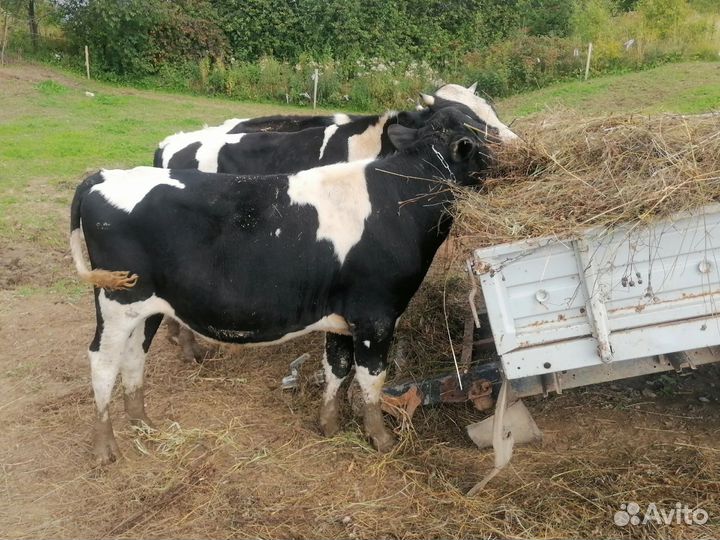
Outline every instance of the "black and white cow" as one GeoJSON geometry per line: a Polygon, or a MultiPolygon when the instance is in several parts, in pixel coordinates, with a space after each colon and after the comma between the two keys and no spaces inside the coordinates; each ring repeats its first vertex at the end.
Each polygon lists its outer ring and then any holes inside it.
{"type": "Polygon", "coordinates": [[[118,454],[108,408],[115,379],[120,372],[125,392],[125,408],[132,422],[149,422],[144,409],[143,380],[145,356],[163,315],[177,318],[198,333],[218,341],[238,343],[276,343],[312,331],[326,331],[326,385],[319,422],[326,436],[339,428],[337,390],[354,365],[365,401],[364,427],[377,449],[385,451],[395,442],[381,419],[380,398],[395,324],[419,286],[452,224],[453,185],[475,185],[488,160],[482,124],[470,131],[467,116],[454,109],[444,109],[418,130],[393,125],[387,134],[401,151],[385,158],[324,166],[290,175],[243,176],[141,167],[127,171],[107,170],[92,175],[78,186],[71,207],[71,251],[79,276],[95,286],[97,326],[89,351],[97,415],[94,451],[100,463],[112,462],[118,454]],[[81,251],[84,237],[93,270],[87,267],[81,251]]]}
{"type": "Polygon", "coordinates": [[[447,84],[441,87],[432,95],[420,94],[424,104],[433,109],[438,109],[447,106],[451,106],[458,103],[465,105],[471,110],[484,122],[489,126],[496,129],[500,142],[505,143],[510,143],[518,139],[518,136],[513,132],[503,123],[499,119],[493,106],[488,103],[485,99],[475,94],[477,82],[467,88],[456,84],[447,84]]]}
{"type": "Polygon", "coordinates": [[[236,170],[231,166],[223,169],[221,154],[228,156],[235,154],[235,162],[240,161],[242,148],[250,152],[253,159],[262,160],[262,145],[267,144],[268,158],[274,153],[283,155],[288,152],[309,158],[316,157],[320,161],[289,169],[274,166],[272,157],[266,160],[269,169],[259,173],[292,172],[321,164],[373,157],[384,154],[366,155],[364,151],[352,152],[353,141],[347,141],[348,150],[343,150],[345,137],[352,136],[371,142],[371,132],[379,139],[373,143],[379,149],[382,130],[375,129],[383,120],[396,121],[409,127],[418,127],[432,114],[445,107],[460,104],[466,106],[484,123],[496,129],[500,142],[512,142],[518,136],[499,120],[493,107],[484,99],[475,95],[476,83],[467,88],[454,84],[446,84],[438,89],[434,95],[420,94],[428,109],[421,110],[419,115],[402,117],[411,113],[364,116],[350,116],[340,113],[329,116],[272,116],[247,119],[229,119],[219,126],[210,127],[191,132],[181,132],[167,137],[159,143],[154,159],[154,166],[168,168],[195,168],[209,172],[236,172],[247,175],[244,169],[236,170]],[[243,143],[241,134],[277,132],[285,133],[303,131],[307,137],[292,136],[285,139],[281,137],[247,137],[243,143]],[[325,152],[321,150],[329,141],[333,142],[325,152]],[[333,151],[333,146],[341,150],[337,153],[333,151]],[[368,133],[363,134],[361,129],[368,129],[368,133]]]}
{"type": "Polygon", "coordinates": [[[342,113],[327,116],[279,115],[243,119],[233,118],[229,119],[217,126],[205,127],[201,129],[189,132],[180,132],[169,136],[160,142],[154,156],[154,166],[168,168],[167,163],[174,154],[190,145],[205,140],[209,140],[226,135],[263,132],[294,132],[312,128],[323,128],[333,125],[343,125],[363,116],[349,115],[342,113]]]}
{"type": "MultiPolygon", "coordinates": [[[[261,174],[294,173],[322,165],[373,158],[390,154],[396,150],[386,133],[390,125],[399,122],[408,127],[418,127],[430,115],[426,112],[389,112],[382,115],[356,117],[353,121],[348,118],[328,117],[343,123],[333,123],[325,127],[313,127],[294,132],[274,132],[229,133],[227,127],[237,121],[233,118],[222,125],[197,132],[176,134],[165,139],[155,153],[154,166],[175,169],[196,169],[201,171],[240,174],[261,174]]],[[[173,321],[168,321],[168,339],[180,345],[184,359],[200,361],[206,353],[189,330],[182,328],[173,321]]],[[[465,109],[466,114],[473,115],[472,111],[465,109]]]]}
{"type": "Polygon", "coordinates": [[[266,132],[270,131],[281,132],[293,132],[316,127],[327,127],[331,125],[342,125],[363,116],[359,115],[349,115],[342,113],[335,113],[337,114],[327,116],[293,115],[277,115],[244,119],[240,121],[226,133],[230,134],[239,133],[266,132]]]}
{"type": "Polygon", "coordinates": [[[364,116],[342,124],[334,124],[324,127],[315,127],[293,132],[275,132],[225,133],[222,127],[210,128],[191,134],[180,134],[168,137],[161,143],[155,155],[154,166],[177,169],[193,168],[202,171],[241,174],[260,174],[291,173],[321,165],[363,159],[370,159],[396,151],[386,134],[390,124],[399,122],[408,127],[417,127],[425,115],[421,112],[403,113],[388,112],[382,115],[364,116]]]}
{"type": "MultiPolygon", "coordinates": [[[[445,107],[456,107],[471,117],[475,116],[498,131],[492,131],[505,143],[517,138],[498,118],[493,108],[482,98],[475,95],[475,84],[468,88],[453,84],[447,84],[438,89],[433,96],[421,95],[429,108],[413,112],[390,112],[380,115],[350,117],[343,114],[328,116],[275,116],[250,119],[231,119],[218,126],[187,133],[179,133],[168,137],[160,143],[154,158],[154,166],[178,169],[197,169],[203,171],[242,174],[257,174],[292,173],[322,165],[384,156],[396,150],[387,135],[388,127],[394,123],[416,128],[421,126],[431,115],[445,107]]],[[[185,360],[201,360],[205,352],[197,343],[191,332],[170,321],[168,325],[168,339],[181,345],[185,360]]]]}

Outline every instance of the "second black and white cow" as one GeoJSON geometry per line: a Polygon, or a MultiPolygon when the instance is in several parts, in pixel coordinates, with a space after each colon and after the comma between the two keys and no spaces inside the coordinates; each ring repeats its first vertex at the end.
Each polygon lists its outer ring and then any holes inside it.
{"type": "Polygon", "coordinates": [[[401,113],[389,112],[382,115],[364,116],[342,124],[334,124],[324,127],[315,127],[293,132],[224,133],[222,127],[205,129],[201,133],[172,135],[161,143],[155,155],[154,166],[158,167],[180,169],[192,168],[206,172],[215,172],[241,174],[256,174],[291,173],[321,165],[361,159],[370,159],[396,151],[387,135],[387,128],[394,123],[400,123],[409,127],[417,127],[423,120],[423,113],[401,113]]]}
{"type": "Polygon", "coordinates": [[[363,117],[359,115],[348,115],[344,113],[337,113],[333,115],[276,115],[244,119],[237,122],[227,133],[232,134],[241,133],[264,132],[293,132],[318,127],[327,127],[331,125],[342,125],[351,121],[363,117]]]}
{"type": "Polygon", "coordinates": [[[154,166],[168,168],[195,168],[209,172],[254,173],[292,172],[313,166],[357,159],[365,159],[385,154],[381,151],[383,124],[400,123],[408,127],[418,127],[434,113],[446,107],[467,107],[476,118],[496,130],[496,136],[500,142],[510,142],[518,138],[498,117],[494,108],[484,99],[475,94],[475,83],[468,88],[454,84],[445,84],[432,95],[420,95],[428,108],[412,113],[390,113],[368,116],[350,116],[340,113],[330,116],[273,116],[248,119],[231,119],[218,126],[169,136],[159,143],[154,159],[154,166]],[[377,149],[376,153],[370,155],[369,149],[377,149]],[[268,169],[262,170],[263,161],[268,169]]]}
{"type": "Polygon", "coordinates": [[[126,171],[102,171],[89,177],[77,188],[71,207],[71,251],[79,276],[95,286],[97,326],[89,351],[97,414],[94,451],[99,462],[113,461],[118,453],[108,409],[115,378],[122,375],[126,410],[132,421],[149,423],[143,401],[144,358],[163,315],[179,319],[195,331],[217,341],[239,343],[279,342],[312,331],[326,331],[326,387],[320,414],[321,429],[329,436],[339,428],[337,390],[354,365],[365,401],[364,428],[378,450],[387,450],[395,441],[383,423],[380,400],[395,323],[418,288],[451,226],[455,186],[475,184],[488,163],[482,124],[470,131],[466,115],[448,108],[434,115],[425,127],[417,130],[393,126],[388,133],[401,152],[380,160],[336,164],[289,175],[248,177],[142,167],[126,171]],[[81,251],[84,237],[93,270],[87,267],[81,251]]]}

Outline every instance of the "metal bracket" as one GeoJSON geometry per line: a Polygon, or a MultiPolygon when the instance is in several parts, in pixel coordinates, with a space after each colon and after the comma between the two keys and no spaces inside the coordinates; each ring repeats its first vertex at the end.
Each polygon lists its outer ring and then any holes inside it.
{"type": "Polygon", "coordinates": [[[506,467],[512,457],[514,442],[514,437],[510,426],[506,425],[504,421],[507,406],[510,383],[504,379],[498,395],[493,423],[492,442],[494,453],[494,467],[484,478],[468,491],[467,495],[472,496],[484,488],[487,483],[499,473],[502,469],[506,467]]]}
{"type": "Polygon", "coordinates": [[[481,325],[477,311],[475,300],[478,290],[477,280],[475,276],[472,259],[466,259],[466,268],[468,272],[470,278],[471,286],[471,290],[468,297],[470,308],[476,328],[481,328],[481,325]]]}
{"type": "Polygon", "coordinates": [[[303,363],[310,358],[310,353],[305,353],[300,356],[291,362],[289,366],[290,374],[282,378],[281,387],[283,389],[292,389],[297,388],[300,374],[300,369],[303,363]]]}
{"type": "Polygon", "coordinates": [[[598,354],[603,363],[609,363],[613,361],[613,353],[610,341],[610,331],[609,320],[605,303],[609,296],[609,288],[605,278],[590,254],[587,241],[583,239],[577,239],[573,243],[576,256],[584,272],[579,276],[583,284],[588,301],[587,308],[588,320],[593,331],[593,335],[598,341],[598,354]]]}

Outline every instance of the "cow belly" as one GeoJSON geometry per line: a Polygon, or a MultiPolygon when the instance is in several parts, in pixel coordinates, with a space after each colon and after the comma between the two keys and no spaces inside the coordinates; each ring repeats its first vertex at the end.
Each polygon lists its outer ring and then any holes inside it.
{"type": "Polygon", "coordinates": [[[297,330],[286,332],[266,328],[254,330],[241,330],[233,328],[219,328],[212,325],[186,324],[191,328],[206,337],[215,341],[235,343],[236,344],[271,345],[283,343],[294,338],[316,331],[347,335],[351,334],[349,325],[343,317],[337,314],[330,314],[311,324],[297,330]]]}

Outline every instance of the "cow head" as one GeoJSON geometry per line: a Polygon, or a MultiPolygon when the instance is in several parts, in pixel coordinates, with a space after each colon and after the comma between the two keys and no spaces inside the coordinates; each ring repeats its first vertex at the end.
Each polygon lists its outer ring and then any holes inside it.
{"type": "Polygon", "coordinates": [[[518,139],[518,136],[499,120],[495,110],[486,100],[479,96],[475,95],[477,83],[466,88],[460,85],[452,84],[447,84],[438,89],[433,95],[421,94],[421,97],[424,104],[434,111],[459,104],[467,106],[481,120],[490,126],[497,129],[499,140],[505,143],[518,139]]]}
{"type": "Polygon", "coordinates": [[[471,110],[464,105],[443,108],[432,115],[421,128],[412,128],[397,124],[389,125],[388,134],[391,141],[399,151],[409,154],[416,154],[424,160],[437,162],[437,170],[447,179],[461,185],[474,185],[478,183],[478,176],[487,171],[491,161],[488,141],[497,139],[499,130],[477,119],[471,110]]]}

